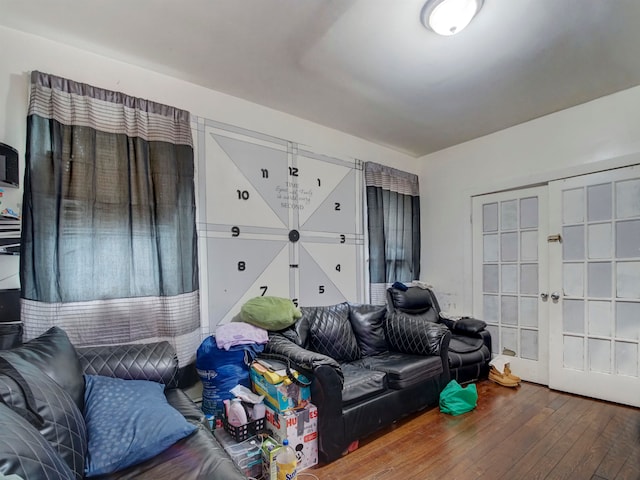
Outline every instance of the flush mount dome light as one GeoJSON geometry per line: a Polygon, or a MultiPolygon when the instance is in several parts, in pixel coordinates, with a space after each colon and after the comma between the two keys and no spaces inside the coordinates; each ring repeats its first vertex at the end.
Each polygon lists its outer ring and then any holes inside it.
{"type": "Polygon", "coordinates": [[[421,20],[424,26],[443,36],[449,36],[458,33],[468,25],[483,5],[484,0],[428,0],[423,7],[421,14],[421,20]]]}

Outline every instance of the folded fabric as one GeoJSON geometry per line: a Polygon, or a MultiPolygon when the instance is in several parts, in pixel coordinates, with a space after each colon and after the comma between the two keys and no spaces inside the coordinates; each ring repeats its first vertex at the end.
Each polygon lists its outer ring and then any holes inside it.
{"type": "Polygon", "coordinates": [[[404,283],[395,281],[391,287],[402,291],[407,291],[408,289],[408,288],[404,283]]]}
{"type": "Polygon", "coordinates": [[[264,329],[245,322],[231,322],[229,323],[217,326],[215,334],[216,344],[218,348],[228,350],[233,346],[255,344],[261,345],[268,343],[268,332],[264,329]]]}

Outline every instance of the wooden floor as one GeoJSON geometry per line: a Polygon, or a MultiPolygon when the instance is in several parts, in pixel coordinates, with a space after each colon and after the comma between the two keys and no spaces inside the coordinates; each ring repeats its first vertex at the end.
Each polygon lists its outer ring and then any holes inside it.
{"type": "MultiPolygon", "coordinates": [[[[517,389],[502,387],[488,381],[478,383],[478,406],[474,411],[455,417],[443,414],[436,408],[409,417],[361,442],[358,449],[331,464],[306,470],[322,480],[469,479],[508,480],[551,479],[591,480],[615,479],[640,480],[640,409],[603,402],[554,391],[536,384],[524,383],[517,389]]],[[[302,474],[298,480],[307,480],[302,474]]]]}

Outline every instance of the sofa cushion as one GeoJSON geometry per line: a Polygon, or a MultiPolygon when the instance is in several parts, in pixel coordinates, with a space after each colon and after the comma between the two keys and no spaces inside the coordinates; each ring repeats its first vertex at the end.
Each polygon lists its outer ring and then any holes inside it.
{"type": "Polygon", "coordinates": [[[373,370],[385,372],[389,388],[396,389],[402,389],[422,382],[430,378],[436,377],[442,374],[443,370],[442,359],[438,356],[427,356],[406,354],[395,352],[387,352],[380,355],[362,358],[353,364],[373,370]]]}
{"type": "Polygon", "coordinates": [[[15,369],[17,375],[5,369],[0,370],[0,395],[7,406],[16,410],[27,410],[31,407],[43,420],[43,425],[38,427],[43,436],[66,463],[77,479],[82,479],[84,472],[84,463],[87,446],[87,434],[84,420],[80,411],[71,397],[66,391],[45,373],[39,365],[34,365],[17,354],[12,355],[16,350],[3,352],[4,359],[15,369]],[[20,384],[24,380],[33,396],[33,405],[29,405],[28,398],[20,384]]]}
{"type": "Polygon", "coordinates": [[[343,303],[329,306],[305,308],[303,314],[308,317],[309,325],[309,337],[310,349],[330,357],[339,362],[349,362],[360,358],[360,351],[349,318],[349,303],[343,303]]]}
{"type": "Polygon", "coordinates": [[[387,383],[386,374],[381,371],[376,371],[353,364],[345,363],[341,365],[341,369],[344,376],[344,380],[342,392],[342,400],[343,406],[347,406],[373,396],[387,389],[387,383]]]}
{"type": "Polygon", "coordinates": [[[362,356],[367,356],[376,355],[387,351],[388,349],[386,338],[383,326],[386,313],[386,306],[379,306],[364,304],[353,304],[349,304],[350,313],[349,318],[355,334],[360,351],[362,356]]]}
{"type": "Polygon", "coordinates": [[[66,333],[58,327],[52,327],[41,335],[10,351],[0,351],[0,357],[5,357],[9,362],[13,358],[21,358],[33,365],[46,374],[63,388],[71,397],[81,411],[83,406],[84,385],[83,372],[77,354],[66,333]]]}
{"type": "Polygon", "coordinates": [[[76,478],[68,466],[47,441],[30,423],[8,407],[0,402],[0,459],[0,476],[17,475],[25,479],[73,480],[76,478]]]}
{"type": "Polygon", "coordinates": [[[192,433],[197,427],[186,420],[176,409],[169,405],[164,394],[164,385],[144,380],[130,380],[101,376],[86,375],[85,404],[85,415],[89,440],[86,467],[86,477],[114,472],[139,463],[155,456],[168,448],[176,442],[192,433]]]}

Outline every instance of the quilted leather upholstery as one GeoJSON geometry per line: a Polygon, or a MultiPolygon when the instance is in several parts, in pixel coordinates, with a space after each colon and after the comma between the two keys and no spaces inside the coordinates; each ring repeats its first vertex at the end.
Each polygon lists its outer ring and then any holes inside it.
{"type": "Polygon", "coordinates": [[[434,322],[446,326],[452,333],[449,347],[448,360],[451,377],[460,383],[464,383],[477,380],[488,374],[491,348],[491,334],[485,329],[486,323],[481,320],[466,317],[456,321],[440,316],[440,307],[436,297],[431,289],[424,289],[417,287],[410,287],[405,291],[393,288],[387,289],[387,306],[391,312],[408,315],[421,322],[434,322]]]}
{"type": "MultiPolygon", "coordinates": [[[[44,419],[44,425],[39,429],[42,435],[66,463],[78,480],[83,479],[85,455],[87,450],[87,439],[85,422],[80,411],[70,396],[57,383],[38,368],[16,355],[12,356],[6,352],[5,357],[22,376],[26,380],[33,394],[35,402],[34,406],[39,415],[44,419]]],[[[0,373],[0,394],[8,406],[26,410],[27,406],[24,394],[15,381],[4,374],[0,373]]]]}
{"type": "Polygon", "coordinates": [[[71,396],[78,408],[82,411],[84,400],[84,380],[82,376],[82,369],[77,357],[76,351],[65,332],[57,327],[52,327],[40,336],[29,341],[17,348],[7,351],[0,351],[0,356],[10,360],[14,358],[20,358],[35,366],[58,384],[71,396]]]}
{"type": "Polygon", "coordinates": [[[99,375],[128,379],[133,379],[155,381],[171,387],[177,386],[178,364],[176,353],[168,342],[161,342],[152,344],[138,344],[130,345],[77,348],[80,364],[86,374],[99,375]]]}
{"type": "Polygon", "coordinates": [[[65,462],[56,453],[44,437],[26,420],[6,406],[0,403],[0,454],[0,476],[15,474],[25,479],[72,480],[76,478],[65,462]]]}
{"type": "MultiPolygon", "coordinates": [[[[46,419],[52,414],[53,421],[47,421],[41,433],[30,423],[8,407],[0,404],[0,476],[15,473],[26,479],[79,480],[84,474],[84,460],[77,460],[77,454],[86,450],[86,435],[82,416],[71,397],[47,373],[52,366],[64,371],[67,355],[76,355],[75,348],[57,348],[69,345],[60,337],[61,329],[46,333],[34,346],[35,339],[19,349],[0,353],[23,371],[35,398],[38,413],[46,419]],[[39,365],[34,353],[40,353],[50,365],[39,365]],[[76,473],[72,472],[64,458],[72,458],[76,473]],[[30,355],[16,356],[16,350],[30,355]],[[65,437],[65,427],[69,429],[70,438],[65,437]]],[[[147,479],[152,480],[198,480],[204,478],[214,478],[218,480],[241,480],[245,478],[204,425],[203,415],[182,390],[167,388],[165,394],[170,404],[185,416],[186,420],[199,426],[198,430],[155,457],[125,470],[94,478],[100,480],[147,479]]],[[[157,380],[169,385],[175,383],[177,364],[175,352],[167,342],[158,344],[79,348],[86,373],[119,376],[123,378],[157,380]]],[[[24,406],[24,398],[16,383],[6,375],[0,375],[0,395],[8,402],[15,402],[20,407],[24,406]]],[[[75,369],[73,362],[69,362],[66,372],[54,372],[55,378],[65,382],[75,369]]],[[[78,376],[84,391],[84,380],[80,366],[78,376]]]]}
{"type": "Polygon", "coordinates": [[[265,347],[264,353],[267,357],[270,355],[276,355],[275,359],[284,357],[289,359],[293,367],[306,372],[312,372],[321,366],[327,366],[334,370],[342,383],[343,375],[339,363],[332,358],[323,354],[306,349],[289,340],[282,334],[270,332],[270,338],[268,343],[265,347]]]}
{"type": "MultiPolygon", "coordinates": [[[[340,457],[351,442],[364,437],[412,412],[437,404],[439,393],[450,380],[446,354],[451,333],[447,328],[434,322],[414,333],[419,336],[429,329],[429,339],[411,339],[404,342],[423,345],[422,350],[435,352],[427,356],[388,351],[391,347],[387,340],[384,326],[386,306],[343,304],[320,307],[302,307],[303,317],[289,330],[270,333],[270,339],[265,348],[265,354],[288,357],[292,365],[310,373],[312,399],[318,410],[319,457],[322,462],[330,462],[340,457]],[[345,340],[354,335],[360,356],[348,362],[343,358],[355,356],[344,352],[345,340]],[[345,318],[351,330],[350,334],[343,332],[345,318]],[[318,342],[318,332],[323,336],[323,342],[318,342]]],[[[394,330],[398,338],[403,338],[402,324],[394,330]]]]}
{"type": "Polygon", "coordinates": [[[397,311],[390,314],[387,319],[386,326],[387,339],[392,349],[400,352],[423,355],[439,355],[440,351],[440,342],[444,332],[448,333],[448,329],[443,325],[430,322],[426,322],[421,319],[411,315],[397,311]]]}
{"type": "Polygon", "coordinates": [[[303,308],[303,317],[307,317],[310,327],[310,345],[312,350],[328,356],[340,362],[349,362],[360,358],[360,351],[349,318],[349,306],[347,302],[335,305],[322,307],[303,308]]]}
{"type": "Polygon", "coordinates": [[[380,354],[387,351],[388,347],[384,329],[384,323],[386,316],[386,306],[382,306],[363,304],[349,304],[350,311],[349,316],[361,353],[363,357],[380,354]]]}

